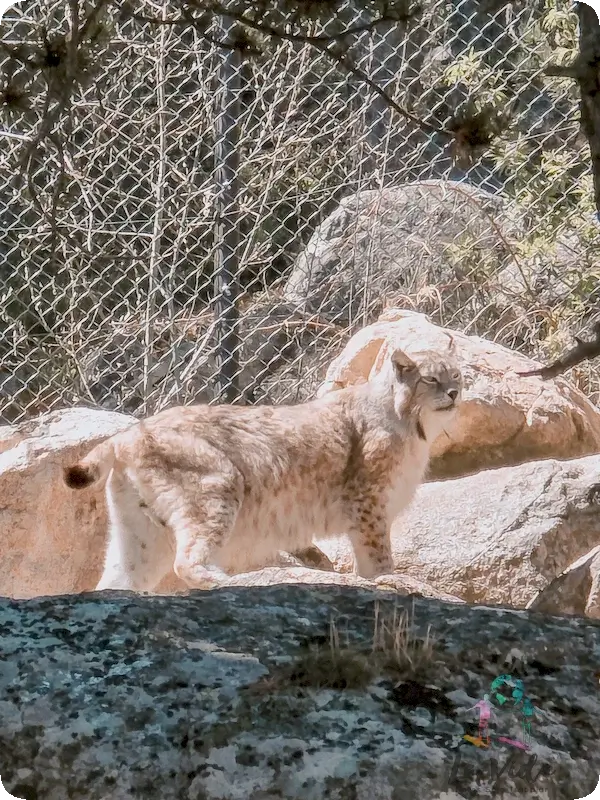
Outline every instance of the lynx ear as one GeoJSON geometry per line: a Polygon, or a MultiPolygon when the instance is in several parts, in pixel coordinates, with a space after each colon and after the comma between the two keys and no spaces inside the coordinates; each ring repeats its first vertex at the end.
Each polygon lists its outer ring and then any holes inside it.
{"type": "Polygon", "coordinates": [[[399,376],[403,376],[406,373],[417,369],[417,365],[415,363],[405,352],[400,349],[395,349],[391,355],[391,360],[394,367],[399,376]]]}

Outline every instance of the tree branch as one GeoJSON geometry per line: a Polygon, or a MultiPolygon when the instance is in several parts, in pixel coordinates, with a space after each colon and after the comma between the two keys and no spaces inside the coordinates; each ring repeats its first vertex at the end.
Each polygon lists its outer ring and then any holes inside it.
{"type": "Polygon", "coordinates": [[[112,0],[98,0],[96,4],[87,15],[83,23],[79,32],[79,40],[85,40],[93,29],[93,27],[96,23],[102,11],[112,0]]]}
{"type": "MultiPolygon", "coordinates": [[[[375,82],[362,70],[354,64],[347,54],[334,52],[329,46],[350,36],[372,31],[384,23],[406,21],[409,15],[402,17],[392,14],[382,14],[369,22],[347,28],[334,34],[322,35],[309,35],[285,31],[264,22],[257,22],[238,10],[212,3],[210,12],[226,15],[241,25],[272,38],[311,46],[363,83],[374,93],[381,97],[388,106],[424,132],[444,135],[450,139],[455,137],[453,132],[445,128],[436,126],[419,118],[398,102],[375,82]]],[[[204,21],[197,18],[187,10],[183,8],[181,17],[167,20],[136,14],[132,16],[142,21],[162,25],[191,25],[203,36],[218,46],[231,49],[232,45],[214,40],[206,31],[204,21]]],[[[416,5],[410,16],[418,13],[422,7],[416,5]]]]}
{"type": "MultiPolygon", "coordinates": [[[[330,44],[347,37],[373,31],[380,25],[386,22],[397,21],[399,19],[383,16],[369,22],[354,26],[333,34],[308,35],[304,34],[284,32],[265,24],[255,22],[241,12],[223,9],[218,12],[231,18],[240,23],[266,35],[298,43],[313,44],[330,44]]],[[[160,18],[136,13],[131,16],[139,21],[160,25],[174,26],[183,25],[194,25],[199,32],[206,33],[198,27],[199,20],[183,10],[184,16],[173,19],[161,20],[160,18]]],[[[223,42],[219,45],[226,49],[232,49],[232,45],[223,42]]]]}
{"type": "Polygon", "coordinates": [[[347,55],[337,54],[325,46],[314,45],[316,48],[331,60],[343,67],[347,72],[362,82],[374,93],[381,97],[388,106],[407,119],[420,129],[427,133],[442,134],[450,139],[454,138],[454,134],[446,128],[438,127],[419,118],[395,100],[363,71],[354,64],[347,55]]]}
{"type": "Polygon", "coordinates": [[[553,77],[565,77],[577,80],[579,79],[581,72],[581,68],[577,60],[573,64],[569,65],[552,64],[545,68],[543,71],[545,75],[553,77]]]}
{"type": "Polygon", "coordinates": [[[567,351],[562,357],[548,365],[537,369],[525,372],[518,372],[518,376],[540,376],[545,380],[556,377],[576,365],[585,360],[594,358],[600,355],[600,322],[597,322],[592,329],[596,338],[591,341],[585,341],[575,336],[576,344],[572,349],[567,351]]]}

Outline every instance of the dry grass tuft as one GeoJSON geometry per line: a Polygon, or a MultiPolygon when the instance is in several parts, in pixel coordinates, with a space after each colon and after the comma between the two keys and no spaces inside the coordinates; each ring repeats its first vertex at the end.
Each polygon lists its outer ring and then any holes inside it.
{"type": "Polygon", "coordinates": [[[431,634],[431,626],[428,627],[425,637],[421,638],[416,635],[414,629],[414,614],[409,615],[403,608],[400,612],[396,606],[391,617],[381,614],[380,604],[375,602],[374,631],[372,646],[372,653],[380,663],[382,672],[390,672],[395,673],[402,678],[412,678],[422,676],[433,663],[435,651],[435,641],[431,634]]]}
{"type": "Polygon", "coordinates": [[[371,645],[364,647],[350,643],[348,633],[342,636],[338,625],[334,619],[330,620],[328,642],[326,646],[312,648],[291,663],[277,668],[252,687],[254,692],[264,693],[289,689],[320,689],[353,690],[364,689],[377,678],[386,676],[398,680],[423,680],[433,664],[435,645],[429,627],[424,638],[417,636],[414,630],[413,617],[404,610],[394,609],[392,614],[383,614],[378,600],[374,607],[374,621],[371,645]]]}

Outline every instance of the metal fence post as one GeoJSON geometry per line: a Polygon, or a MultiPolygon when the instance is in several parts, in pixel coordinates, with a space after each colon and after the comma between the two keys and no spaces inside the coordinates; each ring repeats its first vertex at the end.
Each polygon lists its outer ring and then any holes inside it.
{"type": "MultiPolygon", "coordinates": [[[[214,239],[215,243],[213,288],[216,341],[216,399],[222,402],[233,402],[239,399],[239,338],[238,327],[239,311],[237,305],[239,293],[239,223],[238,204],[239,182],[239,134],[238,121],[241,59],[239,49],[232,47],[223,47],[218,49],[217,89],[215,99],[214,136],[214,177],[216,190],[214,239]]],[[[229,17],[218,17],[215,26],[217,39],[228,45],[235,42],[235,23],[229,17]]]]}

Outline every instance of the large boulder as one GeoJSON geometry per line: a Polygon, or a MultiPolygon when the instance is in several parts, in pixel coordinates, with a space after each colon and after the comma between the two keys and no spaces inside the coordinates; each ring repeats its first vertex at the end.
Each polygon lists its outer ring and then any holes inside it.
{"type": "MultiPolygon", "coordinates": [[[[447,313],[465,312],[465,321],[471,321],[480,309],[474,289],[488,284],[490,273],[498,272],[514,259],[509,235],[516,227],[501,197],[464,183],[434,179],[361,192],[343,198],[338,206],[317,228],[297,260],[285,287],[285,298],[306,312],[323,315],[341,324],[352,325],[357,319],[370,320],[381,310],[383,299],[403,295],[414,298],[434,287],[447,313]]],[[[490,301],[490,296],[481,290],[481,307],[490,301]]]]}
{"type": "Polygon", "coordinates": [[[439,437],[432,446],[431,478],[453,477],[488,468],[521,463],[529,460],[549,458],[571,458],[598,452],[600,448],[600,411],[578,390],[561,378],[545,382],[537,377],[521,377],[516,373],[539,366],[535,362],[498,344],[476,336],[470,336],[432,324],[424,314],[400,309],[387,309],[374,324],[364,328],[352,337],[342,352],[330,365],[325,380],[318,390],[318,396],[367,380],[377,374],[389,350],[400,346],[410,355],[426,349],[447,350],[449,333],[453,337],[456,354],[464,376],[463,402],[451,429],[439,437]]]}
{"type": "MultiPolygon", "coordinates": [[[[597,488],[600,472],[600,456],[590,456],[579,460],[531,462],[515,467],[484,471],[472,476],[421,485],[412,507],[393,524],[392,537],[395,569],[401,573],[419,578],[436,588],[471,603],[500,603],[523,608],[575,561],[586,554],[600,542],[600,493],[597,488]]],[[[345,538],[319,541],[319,545],[340,572],[353,570],[353,554],[345,538]]]]}
{"type": "Polygon", "coordinates": [[[90,590],[96,586],[101,573],[107,530],[107,516],[103,493],[93,489],[75,492],[66,487],[62,478],[62,468],[75,462],[105,438],[129,427],[134,420],[121,414],[81,408],[50,412],[22,425],[0,428],[0,494],[2,534],[0,548],[0,595],[19,598],[90,590]]]}
{"type": "Polygon", "coordinates": [[[280,586],[254,589],[234,588],[170,598],[146,598],[115,594],[0,602],[0,695],[1,782],[16,798],[54,800],[249,800],[365,800],[466,800],[476,797],[569,800],[590,795],[600,774],[600,699],[596,675],[600,650],[600,626],[585,620],[498,609],[482,609],[421,599],[404,601],[362,588],[280,586]],[[482,750],[463,737],[478,731],[474,705],[491,691],[491,681],[502,673],[520,677],[535,709],[529,753],[499,741],[499,736],[522,739],[521,718],[513,701],[495,702],[490,748],[482,750]]]}
{"type": "Polygon", "coordinates": [[[600,619],[600,544],[571,565],[542,590],[528,603],[527,608],[541,611],[545,613],[556,613],[585,615],[591,618],[600,619]]]}

